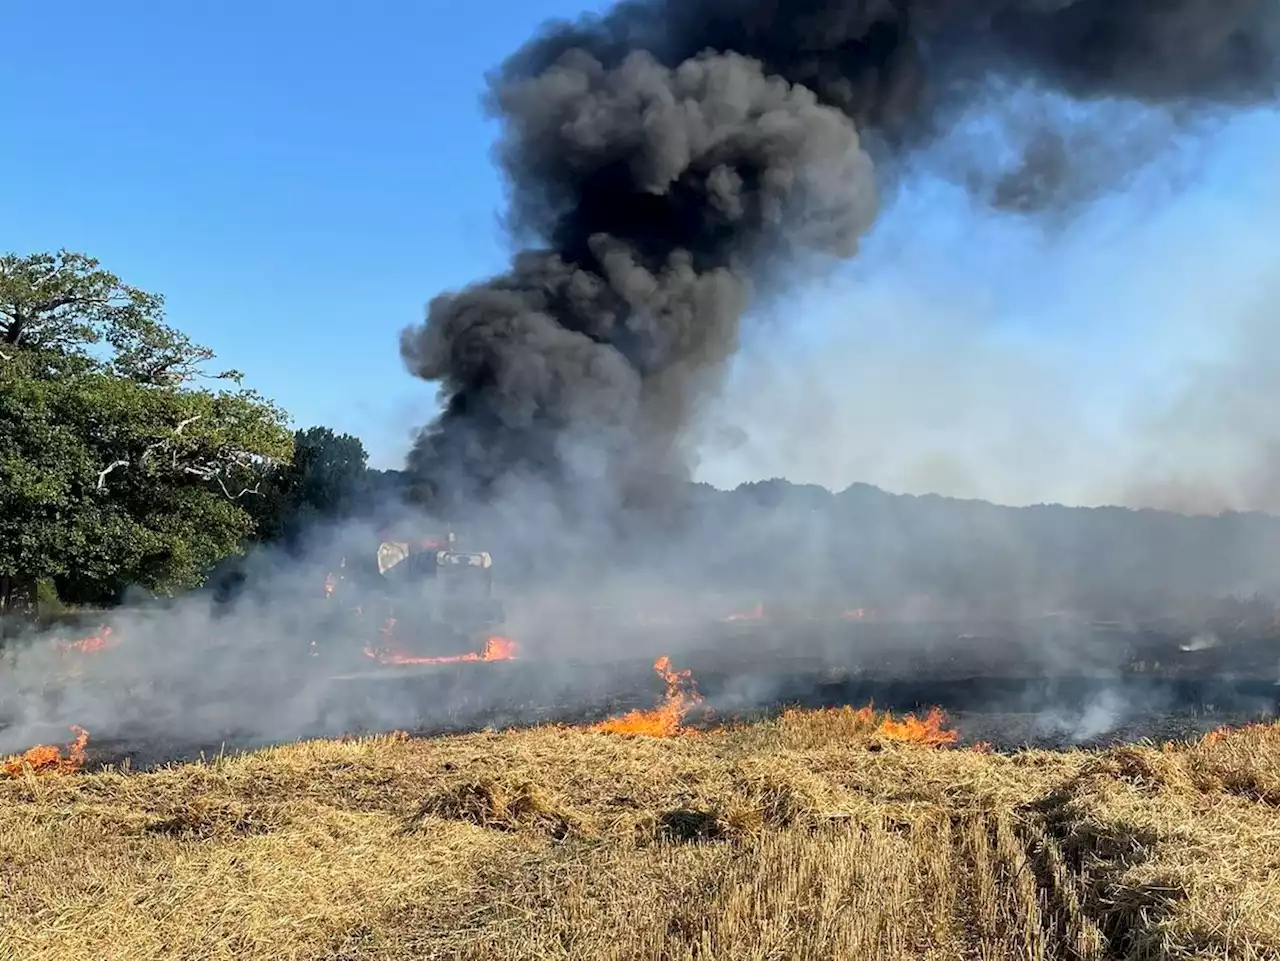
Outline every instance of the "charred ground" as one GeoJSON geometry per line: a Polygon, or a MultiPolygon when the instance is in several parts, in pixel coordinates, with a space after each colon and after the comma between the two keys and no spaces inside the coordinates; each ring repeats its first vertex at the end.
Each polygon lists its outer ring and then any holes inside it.
{"type": "MultiPolygon", "coordinates": [[[[1280,693],[1280,611],[1266,598],[1277,574],[1269,559],[1280,555],[1280,522],[1265,515],[1186,517],[1162,512],[1054,507],[1012,508],[933,497],[898,497],[862,486],[841,493],[771,481],[728,492],[692,487],[683,525],[612,545],[610,554],[555,525],[466,530],[465,543],[493,551],[520,656],[512,662],[383,668],[363,653],[381,624],[333,615],[334,600],[323,598],[325,549],[313,545],[248,566],[259,577],[238,601],[207,606],[198,595],[142,613],[124,610],[111,614],[142,641],[87,656],[78,668],[65,658],[14,661],[27,667],[1,677],[0,738],[13,752],[39,741],[62,742],[71,723],[91,729],[94,760],[153,764],[307,737],[393,729],[438,733],[556,722],[579,723],[650,703],[660,690],[651,665],[661,655],[692,671],[718,717],[754,716],[794,704],[812,707],[871,704],[904,712],[939,705],[956,717],[963,737],[1013,749],[1174,737],[1274,713],[1280,693]],[[313,657],[312,641],[335,657],[313,657]]],[[[96,614],[81,619],[83,634],[97,629],[96,614]]]]}
{"type": "MultiPolygon", "coordinates": [[[[703,643],[676,647],[675,667],[690,671],[705,701],[688,716],[694,726],[773,715],[787,707],[821,708],[868,704],[900,712],[941,707],[952,716],[964,743],[989,742],[999,750],[1103,745],[1143,739],[1175,739],[1280,713],[1279,635],[1220,636],[1212,646],[1198,646],[1204,629],[1123,631],[1109,625],[1067,632],[1062,625],[990,623],[982,634],[974,624],[774,623],[763,619],[705,625],[695,632],[703,643]]],[[[89,757],[100,764],[127,761],[141,767],[237,751],[300,737],[334,736],[399,728],[431,735],[552,723],[582,724],[653,704],[663,691],[652,664],[671,649],[672,629],[632,629],[609,634],[619,646],[609,655],[564,656],[532,636],[514,660],[425,665],[382,665],[357,650],[343,665],[310,658],[300,645],[293,660],[281,661],[259,651],[257,668],[242,651],[236,673],[177,698],[157,692],[155,679],[126,677],[133,656],[124,646],[93,654],[87,677],[26,692],[41,701],[43,724],[23,735],[30,740],[62,740],[67,725],[80,722],[96,730],[89,757]],[[266,714],[261,705],[274,699],[281,713],[266,714]]],[[[199,675],[213,678],[229,652],[211,650],[199,675]]]]}

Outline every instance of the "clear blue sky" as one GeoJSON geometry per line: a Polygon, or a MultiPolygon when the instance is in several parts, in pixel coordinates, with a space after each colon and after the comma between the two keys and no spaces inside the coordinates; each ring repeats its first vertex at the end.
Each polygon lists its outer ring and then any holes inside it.
{"type": "Polygon", "coordinates": [[[221,360],[246,372],[248,383],[284,403],[300,424],[322,423],[360,433],[379,461],[393,462],[411,423],[423,421],[433,408],[434,391],[404,373],[397,352],[397,331],[418,319],[432,293],[501,267],[507,250],[496,222],[502,188],[488,158],[494,130],[478,106],[485,73],[547,18],[582,10],[582,0],[372,0],[368,3],[228,0],[211,3],[112,2],[17,0],[0,9],[5,51],[0,57],[0,249],[23,251],[68,247],[95,255],[131,283],[166,294],[171,321],[218,351],[221,360]]]}
{"type": "MultiPolygon", "coordinates": [[[[372,0],[368,3],[228,0],[188,3],[11,0],[0,13],[5,52],[0,57],[0,249],[26,251],[67,247],[93,254],[130,282],[167,295],[170,319],[288,409],[299,426],[324,424],[361,435],[379,466],[397,466],[412,427],[434,411],[434,389],[404,372],[396,349],[399,330],[418,320],[431,295],[502,268],[508,253],[498,222],[503,193],[488,153],[496,131],[478,106],[486,73],[549,17],[570,16],[591,5],[578,0],[372,0]]],[[[918,183],[882,221],[856,272],[880,279],[858,293],[887,302],[904,294],[949,305],[963,298],[980,317],[972,336],[1006,345],[1022,337],[1040,338],[1060,360],[1097,381],[1096,399],[1126,380],[1147,352],[1132,349],[1161,328],[1142,316],[1182,298],[1147,261],[1179,237],[1186,261],[1203,263],[1207,216],[1221,232],[1280,211],[1267,177],[1280,155],[1280,120],[1263,114],[1192,150],[1186,193],[1161,222],[1149,194],[1120,197],[1055,240],[975,213],[955,191],[918,183]]],[[[787,318],[792,330],[825,344],[833,326],[858,331],[838,295],[787,318]]],[[[1234,253],[1224,275],[1237,288],[1280,264],[1275,244],[1257,253],[1266,233],[1248,233],[1249,272],[1234,253]]],[[[862,479],[912,486],[859,461],[830,483],[862,479]]],[[[879,327],[849,349],[901,358],[902,340],[886,348],[879,327]]],[[[785,473],[789,464],[757,455],[743,472],[785,473]]],[[[1184,345],[1205,332],[1190,321],[1175,328],[1184,345]]],[[[898,439],[920,426],[904,421],[893,428],[898,439]]]]}

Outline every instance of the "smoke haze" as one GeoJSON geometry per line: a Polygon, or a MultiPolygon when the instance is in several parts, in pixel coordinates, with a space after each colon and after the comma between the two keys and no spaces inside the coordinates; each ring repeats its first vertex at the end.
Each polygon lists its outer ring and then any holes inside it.
{"type": "Polygon", "coordinates": [[[747,336],[724,398],[704,418],[700,477],[723,487],[774,475],[838,489],[859,481],[909,493],[935,492],[1007,503],[1124,504],[1198,513],[1280,509],[1274,374],[1280,361],[1275,319],[1280,250],[1269,227],[1280,212],[1280,198],[1268,174],[1280,157],[1280,117],[1266,110],[1224,125],[1210,145],[1195,141],[1167,150],[1122,198],[1057,230],[983,213],[938,179],[917,181],[884,216],[857,270],[797,297],[789,309],[801,319],[785,337],[769,316],[760,337],[747,336]],[[926,238],[912,233],[923,220],[931,227],[926,238]]]}
{"type": "MultiPolygon", "coordinates": [[[[1158,165],[1172,141],[1189,133],[1214,138],[1237,109],[1273,99],[1277,15],[1273,2],[1026,0],[840,3],[813,0],[659,0],[621,5],[605,17],[551,26],[493,74],[490,108],[504,125],[496,154],[509,183],[511,233],[521,246],[507,273],[437,297],[399,346],[412,374],[440,385],[443,413],[418,436],[408,468],[437,489],[453,520],[461,503],[484,503],[463,547],[493,551],[524,658],[511,667],[473,664],[456,692],[438,678],[373,688],[309,667],[308,640],[360,652],[350,624],[313,602],[336,555],[371,557],[377,532],[352,525],[303,558],[262,556],[253,597],[226,613],[196,595],[161,610],[113,614],[122,645],[75,668],[41,640],[15,650],[0,677],[0,755],[82,723],[99,739],[131,731],[160,742],[233,734],[267,740],[361,728],[526,721],[522,697],[584,710],[601,675],[566,658],[637,662],[647,684],[654,654],[680,656],[715,640],[740,669],[710,703],[750,709],[788,693],[780,660],[809,656],[801,684],[828,668],[925,674],[960,650],[1003,668],[1119,670],[1133,654],[1113,637],[1027,627],[1025,636],[972,645],[967,623],[920,629],[912,647],[890,631],[874,644],[852,643],[844,609],[883,602],[904,620],[989,610],[1039,618],[1054,604],[1136,605],[1280,586],[1280,524],[1080,512],[1012,511],[848,492],[758,490],[704,497],[673,535],[633,529],[623,551],[611,536],[618,509],[666,504],[694,470],[724,481],[775,474],[842,487],[855,480],[1019,501],[1120,499],[1207,510],[1275,498],[1274,376],[1278,355],[1263,237],[1209,216],[1173,237],[1165,220],[1108,247],[1079,226],[1115,189],[1133,190],[1154,162],[1159,187],[1175,188],[1186,171],[1158,165]],[[1036,256],[1062,263],[1053,284],[1028,291],[1012,312],[970,262],[997,245],[1010,275],[1036,256]],[[765,596],[790,598],[799,614],[744,635],[725,633],[723,617],[765,596]],[[942,203],[963,211],[960,230],[929,242],[942,203]],[[1075,286],[1108,291],[1113,315],[1063,295],[1075,286]]],[[[1062,724],[1092,734],[1114,722],[1120,703],[1104,693],[1062,724]]],[[[1188,653],[1236,667],[1229,644],[1188,653]]]]}

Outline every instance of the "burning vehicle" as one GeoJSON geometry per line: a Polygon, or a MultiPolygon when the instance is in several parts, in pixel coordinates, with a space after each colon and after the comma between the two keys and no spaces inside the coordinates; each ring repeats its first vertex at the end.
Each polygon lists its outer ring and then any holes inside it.
{"type": "Polygon", "coordinates": [[[495,641],[507,643],[497,635],[505,622],[505,606],[496,595],[492,555],[487,551],[460,551],[456,534],[451,531],[442,536],[413,537],[400,532],[384,532],[375,553],[377,575],[351,578],[330,574],[325,583],[326,602],[338,605],[344,618],[357,621],[354,631],[325,632],[344,648],[336,652],[331,644],[317,646],[316,654],[340,655],[349,661],[353,652],[349,640],[352,636],[363,639],[362,654],[384,663],[415,663],[461,659],[494,659],[495,641]]]}

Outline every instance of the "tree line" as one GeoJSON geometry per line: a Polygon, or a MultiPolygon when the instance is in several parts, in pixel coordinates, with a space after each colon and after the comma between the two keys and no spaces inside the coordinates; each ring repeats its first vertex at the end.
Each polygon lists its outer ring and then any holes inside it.
{"type": "MultiPolygon", "coordinates": [[[[129,285],[85,254],[65,251],[0,256],[0,614],[30,609],[36,604],[111,605],[133,590],[169,597],[236,570],[236,561],[261,545],[300,550],[316,526],[427,497],[401,472],[371,470],[362,441],[322,426],[292,430],[285,410],[244,385],[239,371],[218,369],[213,350],[193,342],[165,320],[164,297],[129,285]]],[[[644,568],[692,587],[708,585],[764,596],[809,592],[898,609],[922,601],[1012,609],[1065,606],[1123,613],[1171,610],[1210,597],[1280,595],[1280,519],[1256,513],[1190,518],[1159,511],[1052,506],[1011,508],[934,496],[897,496],[858,483],[839,493],[776,479],[723,491],[691,483],[665,527],[646,520],[630,543],[607,545],[597,557],[575,532],[536,518],[482,517],[463,534],[469,544],[493,551],[508,582],[544,574],[562,578],[574,558],[586,574],[644,568]]]]}
{"type": "Polygon", "coordinates": [[[99,605],[118,602],[130,588],[168,596],[200,586],[219,563],[260,543],[288,543],[319,518],[338,516],[378,483],[379,472],[368,470],[366,451],[358,438],[321,427],[291,431],[287,413],[271,400],[244,386],[241,372],[215,367],[215,353],[166,322],[163,296],[129,285],[88,254],[64,251],[0,256],[0,576],[0,613],[31,610],[38,601],[99,605]]]}

